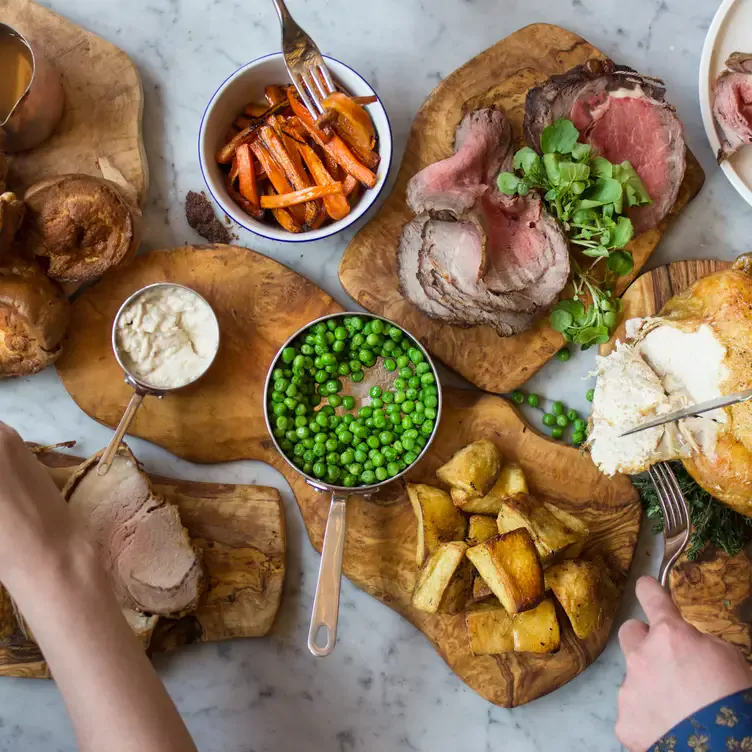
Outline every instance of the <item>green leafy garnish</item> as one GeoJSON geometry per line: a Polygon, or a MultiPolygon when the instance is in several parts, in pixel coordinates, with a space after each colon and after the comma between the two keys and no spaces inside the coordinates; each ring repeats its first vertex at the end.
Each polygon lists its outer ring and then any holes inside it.
{"type": "MultiPolygon", "coordinates": [[[[737,555],[752,537],[752,518],[745,517],[719,502],[697,484],[680,462],[670,462],[671,466],[675,474],[680,487],[688,503],[692,528],[687,555],[690,560],[694,560],[710,546],[720,549],[730,556],[737,555]]],[[[638,476],[632,480],[640,493],[647,517],[655,521],[653,532],[657,534],[663,531],[664,520],[655,489],[648,476],[638,476]]]]}
{"type": "Polygon", "coordinates": [[[549,210],[563,225],[571,243],[577,246],[584,256],[595,259],[586,270],[573,262],[575,295],[569,300],[560,301],[551,312],[550,321],[552,327],[563,334],[567,340],[579,344],[584,348],[607,341],[616,326],[620,302],[612,300],[610,289],[614,278],[630,274],[634,266],[632,256],[625,248],[634,235],[632,221],[623,214],[630,207],[650,204],[651,200],[639,176],[630,163],[613,164],[603,157],[595,154],[592,146],[579,142],[579,131],[569,119],[561,118],[543,130],[540,141],[542,156],[529,147],[522,148],[513,157],[513,172],[503,172],[498,177],[498,188],[504,194],[525,196],[532,190],[540,191],[549,210]],[[602,259],[606,259],[605,270],[596,278],[595,271],[602,259]]]}

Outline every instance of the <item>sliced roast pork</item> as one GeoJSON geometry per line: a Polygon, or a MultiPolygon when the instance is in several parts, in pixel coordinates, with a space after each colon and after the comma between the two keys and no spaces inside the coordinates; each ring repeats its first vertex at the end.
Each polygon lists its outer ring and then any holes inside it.
{"type": "Polygon", "coordinates": [[[588,62],[561,75],[553,76],[540,86],[529,91],[526,102],[524,128],[526,139],[531,147],[539,149],[542,130],[560,117],[570,118],[579,131],[582,140],[592,145],[600,154],[613,163],[629,161],[640,176],[652,200],[650,205],[632,208],[629,212],[637,233],[653,228],[666,216],[675,203],[686,167],[685,144],[682,126],[672,107],[664,100],[665,90],[660,80],[643,76],[630,69],[606,60],[588,62]]]}
{"type": "Polygon", "coordinates": [[[457,129],[455,139],[454,154],[450,157],[430,165],[418,173],[409,181],[407,191],[407,203],[416,215],[426,212],[448,214],[456,219],[471,209],[480,197],[490,190],[500,172],[511,168],[512,133],[510,125],[502,112],[487,108],[474,111],[464,117],[457,129]]]}
{"type": "Polygon", "coordinates": [[[142,472],[129,449],[121,446],[108,474],[101,476],[96,472],[100,454],[87,461],[71,478],[63,492],[72,512],[80,521],[97,547],[115,593],[125,613],[129,610],[156,615],[175,617],[180,616],[196,608],[204,586],[204,572],[200,553],[194,548],[181,522],[177,507],[154,493],[148,476],[142,472]]]}
{"type": "Polygon", "coordinates": [[[722,73],[714,83],[712,109],[721,144],[718,154],[718,161],[721,162],[728,158],[742,146],[752,143],[752,55],[735,52],[726,61],[727,70],[722,73]]]}

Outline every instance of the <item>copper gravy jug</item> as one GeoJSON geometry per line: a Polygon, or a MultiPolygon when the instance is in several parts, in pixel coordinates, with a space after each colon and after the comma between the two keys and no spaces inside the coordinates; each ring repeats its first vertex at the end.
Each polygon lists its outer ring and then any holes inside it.
{"type": "Polygon", "coordinates": [[[18,89],[18,99],[13,104],[11,89],[4,90],[5,96],[10,98],[0,112],[0,152],[12,153],[32,149],[47,139],[59,124],[63,112],[64,96],[60,75],[50,64],[41,52],[22,35],[10,26],[0,23],[0,76],[7,86],[12,86],[11,76],[17,76],[19,67],[30,66],[30,74],[25,89],[22,84],[18,89]],[[4,66],[11,67],[13,70],[5,70],[4,66]]]}

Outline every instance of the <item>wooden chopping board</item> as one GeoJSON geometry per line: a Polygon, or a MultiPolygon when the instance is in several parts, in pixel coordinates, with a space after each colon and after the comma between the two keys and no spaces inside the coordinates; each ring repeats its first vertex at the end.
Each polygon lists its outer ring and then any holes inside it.
{"type": "MultiPolygon", "coordinates": [[[[752,592],[752,562],[745,550],[732,558],[721,551],[713,550],[693,562],[683,557],[672,571],[670,583],[673,598],[686,620],[704,632],[718,636],[738,646],[752,662],[752,618],[746,607],[752,592]]],[[[684,290],[697,280],[709,274],[729,268],[732,262],[712,260],[688,260],[660,267],[640,276],[623,295],[624,311],[623,321],[630,318],[656,315],[670,298],[684,290]]],[[[615,338],[625,339],[625,328],[622,322],[611,342],[600,347],[600,354],[605,355],[613,350],[615,338]]]]}
{"type": "MultiPolygon", "coordinates": [[[[201,547],[209,585],[197,610],[180,620],[160,619],[151,641],[150,653],[165,652],[192,643],[219,641],[239,637],[260,637],[269,633],[280,606],[285,575],[286,530],[283,505],[278,490],[269,487],[192,482],[151,475],[155,491],[179,507],[181,519],[194,543],[201,547]]],[[[11,609],[0,607],[0,675],[34,678],[50,678],[50,673],[37,645],[25,638],[18,625],[11,609]]],[[[51,470],[54,480],[61,488],[83,459],[48,450],[37,456],[51,470]]],[[[6,592],[0,588],[0,603],[9,602],[6,592]]]]}
{"type": "MultiPolygon", "coordinates": [[[[289,335],[316,317],[341,310],[331,298],[308,281],[274,261],[245,249],[226,246],[210,246],[157,252],[138,257],[125,275],[111,275],[83,293],[75,302],[67,350],[57,365],[60,377],[73,398],[88,415],[113,427],[124,410],[129,394],[110,348],[109,333],[116,310],[129,294],[145,284],[169,279],[195,288],[213,304],[220,322],[221,344],[217,362],[206,378],[192,389],[160,400],[146,400],[133,432],[189,460],[207,462],[252,459],[267,461],[284,475],[292,487],[313,545],[321,551],[329,499],[308,487],[274,451],[263,421],[263,380],[276,352],[289,335]]],[[[416,523],[402,484],[396,483],[385,489],[375,503],[352,495],[347,509],[348,525],[343,571],[356,585],[394,609],[423,631],[442,657],[467,684],[490,701],[503,706],[521,705],[553,690],[578,674],[600,654],[608,639],[610,624],[580,644],[566,627],[563,650],[551,656],[472,657],[461,616],[428,616],[409,607],[415,580],[416,523]]],[[[445,389],[443,421],[429,455],[413,472],[410,479],[435,482],[434,470],[461,446],[481,437],[493,438],[506,455],[520,459],[534,491],[583,516],[593,528],[591,550],[601,553],[622,578],[626,576],[636,543],[640,521],[640,505],[635,491],[627,478],[606,479],[579,450],[551,442],[524,424],[510,404],[501,398],[472,391],[445,389]]]]}
{"type": "Polygon", "coordinates": [[[65,95],[65,107],[62,121],[52,137],[34,150],[11,156],[9,183],[14,189],[27,186],[45,177],[68,173],[82,173],[102,177],[99,159],[106,158],[136,191],[140,202],[145,198],[149,180],[147,163],[142,134],[143,90],[139,73],[127,55],[113,45],[31,0],[4,0],[0,14],[1,21],[12,26],[40,48],[61,74],[65,95]]]}
{"type": "MultiPolygon", "coordinates": [[[[512,337],[501,338],[489,327],[462,329],[429,318],[401,297],[396,270],[396,254],[402,228],[413,216],[406,202],[407,181],[422,168],[452,154],[456,126],[468,111],[489,106],[502,107],[511,122],[518,144],[522,146],[522,125],[526,92],[553,74],[562,73],[590,59],[605,55],[575,34],[552,24],[534,24],[518,31],[481,53],[441,82],[420,109],[412,125],[402,164],[394,189],[376,216],[355,236],[347,248],[338,271],[345,290],[367,310],[388,317],[412,331],[434,355],[478,387],[493,392],[508,392],[524,383],[565,344],[563,338],[549,327],[545,315],[532,329],[512,337]]],[[[687,170],[675,206],[659,227],[639,235],[629,246],[635,261],[633,274],[618,283],[617,292],[622,292],[651,255],[670,222],[699,191],[704,181],[704,172],[693,155],[687,150],[687,170]]]]}

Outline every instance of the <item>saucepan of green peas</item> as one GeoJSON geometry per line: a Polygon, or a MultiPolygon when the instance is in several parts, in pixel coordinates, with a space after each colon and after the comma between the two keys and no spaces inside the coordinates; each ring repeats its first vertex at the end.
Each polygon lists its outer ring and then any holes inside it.
{"type": "Polygon", "coordinates": [[[346,313],[323,317],[302,328],[284,344],[270,368],[265,387],[265,414],[268,430],[285,460],[304,476],[308,484],[332,495],[309,639],[309,650],[318,657],[330,654],[335,646],[345,519],[345,501],[352,492],[368,499],[379,487],[402,476],[426,452],[435,435],[441,415],[441,392],[436,371],[428,353],[409,333],[391,321],[368,314],[346,313]]]}

